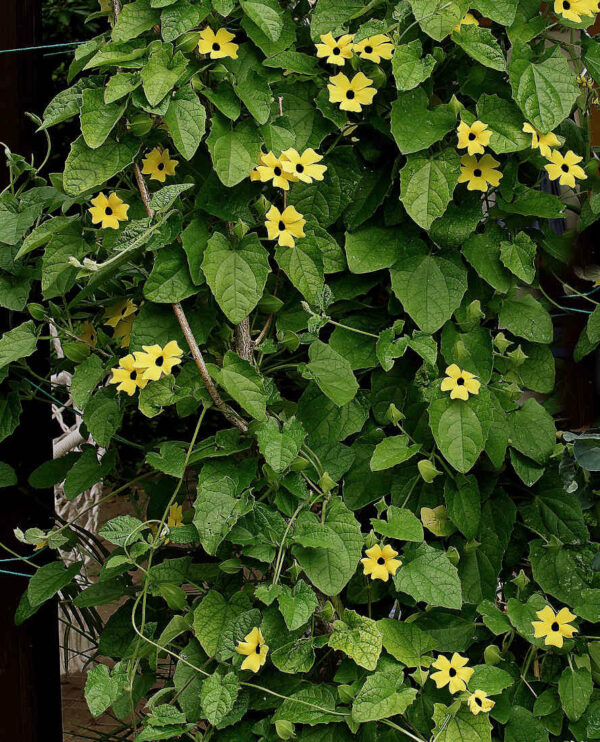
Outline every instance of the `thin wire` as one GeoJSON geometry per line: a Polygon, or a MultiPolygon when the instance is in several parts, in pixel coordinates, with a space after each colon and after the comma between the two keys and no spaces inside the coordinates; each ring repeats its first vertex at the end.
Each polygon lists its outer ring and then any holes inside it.
{"type": "Polygon", "coordinates": [[[55,48],[77,45],[87,43],[84,41],[79,41],[77,42],[68,42],[56,44],[48,45],[35,46],[2,50],[0,50],[0,54],[27,51],[38,51],[36,50],[55,48]]]}
{"type": "MultiPolygon", "coordinates": [[[[24,557],[12,557],[10,558],[0,559],[0,563],[4,563],[18,561],[22,561],[24,557]]],[[[45,546],[33,553],[29,558],[33,558],[48,548],[46,547],[45,546]]]]}
{"type": "Polygon", "coordinates": [[[23,577],[31,578],[33,575],[25,573],[16,572],[7,570],[0,570],[0,574],[5,574],[23,577]]]}

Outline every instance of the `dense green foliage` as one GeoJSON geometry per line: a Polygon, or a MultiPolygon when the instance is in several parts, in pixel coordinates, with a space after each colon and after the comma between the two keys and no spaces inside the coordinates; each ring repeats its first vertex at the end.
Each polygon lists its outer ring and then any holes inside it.
{"type": "MultiPolygon", "coordinates": [[[[581,231],[600,217],[600,183],[588,136],[590,77],[600,80],[600,43],[579,34],[593,19],[596,2],[573,0],[583,16],[569,19],[538,0],[298,0],[137,0],[94,15],[108,30],[77,48],[69,71],[70,85],[45,110],[41,131],[73,118],[82,127],[61,172],[48,175],[10,152],[11,184],[0,197],[0,305],[14,312],[15,326],[0,339],[0,440],[16,430],[23,398],[66,394],[35,374],[27,363],[50,327],[65,355],[53,358],[53,371],[73,373],[69,395],[95,443],[43,464],[29,478],[32,489],[64,482],[65,497],[73,501],[101,479],[135,509],[101,527],[105,546],[73,522],[16,534],[29,545],[55,551],[56,559],[37,569],[18,608],[18,623],[59,593],[73,621],[98,643],[87,673],[86,698],[94,716],[109,709],[133,730],[136,739],[338,741],[534,742],[599,739],[600,591],[594,475],[599,457],[595,436],[557,435],[552,305],[539,283],[539,265],[558,271],[569,259],[575,232],[556,235],[547,220],[568,215],[581,231]],[[122,604],[102,627],[94,608],[117,601],[122,604]],[[541,184],[546,176],[565,187],[559,196],[541,184]]],[[[576,348],[582,358],[600,343],[600,327],[595,309],[576,348]]],[[[1,485],[15,481],[10,465],[0,465],[1,485]]]]}

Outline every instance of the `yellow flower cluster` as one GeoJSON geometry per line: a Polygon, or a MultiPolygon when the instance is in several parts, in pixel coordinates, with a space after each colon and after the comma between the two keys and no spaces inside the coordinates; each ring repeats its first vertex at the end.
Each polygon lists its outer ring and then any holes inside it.
{"type": "Polygon", "coordinates": [[[541,154],[550,162],[544,166],[550,180],[559,180],[560,185],[568,186],[574,188],[576,184],[576,179],[583,180],[587,179],[586,173],[579,164],[583,158],[577,155],[570,149],[564,156],[552,147],[560,146],[561,140],[552,132],[544,134],[537,130],[532,124],[525,122],[522,130],[532,136],[531,149],[539,149],[541,154]]]}
{"type": "Polygon", "coordinates": [[[174,366],[180,363],[183,352],[179,347],[176,341],[171,341],[163,347],[157,344],[150,346],[143,346],[143,352],[137,352],[127,355],[120,359],[118,366],[112,369],[112,377],[109,382],[117,385],[117,391],[123,391],[131,397],[138,388],[143,389],[149,381],[157,380],[164,376],[169,374],[174,366]]]}
{"type": "Polygon", "coordinates": [[[462,183],[467,182],[467,189],[471,191],[475,190],[486,192],[489,185],[498,186],[503,174],[496,169],[500,163],[489,154],[484,154],[485,149],[489,144],[492,132],[488,130],[488,125],[477,120],[470,125],[462,120],[457,129],[458,149],[467,149],[467,153],[460,158],[461,171],[458,182],[462,183]],[[481,158],[477,158],[476,154],[483,154],[481,158]]]}
{"type": "Polygon", "coordinates": [[[557,15],[561,15],[565,19],[576,23],[580,23],[583,17],[593,17],[596,13],[600,12],[599,4],[598,0],[555,0],[554,5],[554,11],[557,15]]]}
{"type": "MultiPolygon", "coordinates": [[[[439,690],[447,685],[450,693],[465,692],[475,670],[466,666],[469,659],[455,652],[450,659],[440,654],[432,665],[437,671],[430,676],[439,690]]],[[[475,690],[466,698],[468,709],[475,715],[482,713],[489,713],[495,704],[484,690],[475,690]]]]}

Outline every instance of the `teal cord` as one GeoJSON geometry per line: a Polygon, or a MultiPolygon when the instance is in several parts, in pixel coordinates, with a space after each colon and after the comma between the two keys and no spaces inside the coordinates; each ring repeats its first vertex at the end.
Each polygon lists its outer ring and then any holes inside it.
{"type": "Polygon", "coordinates": [[[5,574],[30,578],[34,575],[6,570],[0,570],[0,574],[5,574]]]}
{"type": "Polygon", "coordinates": [[[85,41],[80,41],[76,42],[68,42],[56,44],[48,45],[35,46],[19,48],[0,50],[0,54],[27,51],[35,51],[43,49],[57,48],[62,47],[78,45],[85,43],[85,41]]]}

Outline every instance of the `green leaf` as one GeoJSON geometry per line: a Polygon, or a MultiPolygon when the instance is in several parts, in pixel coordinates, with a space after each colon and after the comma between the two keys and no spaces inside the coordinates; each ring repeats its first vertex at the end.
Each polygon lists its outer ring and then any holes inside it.
{"type": "Polygon", "coordinates": [[[434,220],[443,215],[451,199],[460,174],[459,158],[455,149],[445,149],[435,156],[424,153],[408,155],[406,165],[401,169],[401,200],[408,213],[415,222],[424,229],[429,229],[434,220]]]}
{"type": "Polygon", "coordinates": [[[320,41],[320,36],[330,32],[341,28],[345,22],[349,20],[357,13],[363,10],[364,6],[362,0],[319,0],[313,10],[311,22],[311,38],[316,42],[320,41]]]}
{"type": "MultiPolygon", "coordinates": [[[[187,0],[179,0],[179,2],[171,3],[162,11],[160,24],[161,28],[161,34],[164,41],[169,42],[173,41],[183,34],[195,28],[203,17],[207,15],[208,10],[206,6],[202,7],[190,4],[187,0]]],[[[156,3],[152,3],[156,8],[156,3]]]]}
{"type": "Polygon", "coordinates": [[[455,363],[461,368],[476,374],[483,385],[487,384],[491,379],[494,361],[492,339],[490,332],[485,328],[478,326],[465,333],[459,332],[453,323],[447,322],[442,330],[441,351],[447,364],[455,363]]]}
{"type": "Polygon", "coordinates": [[[484,17],[489,18],[497,23],[506,26],[512,25],[515,19],[518,5],[510,0],[471,0],[471,7],[479,11],[484,17]]]}
{"type": "Polygon", "coordinates": [[[83,138],[88,147],[96,149],[102,145],[125,111],[126,101],[122,103],[106,103],[104,97],[104,90],[100,88],[84,90],[82,96],[83,104],[80,112],[81,130],[83,138]]]}
{"type": "Polygon", "coordinates": [[[29,320],[4,333],[0,339],[0,369],[15,361],[32,355],[36,349],[37,337],[35,325],[33,321],[29,320]]]}
{"type": "Polygon", "coordinates": [[[434,707],[433,719],[436,725],[432,733],[437,742],[491,742],[491,726],[487,714],[481,713],[474,716],[464,703],[454,715],[443,705],[436,703],[434,707]]]}
{"type": "Polygon", "coordinates": [[[423,529],[420,521],[410,510],[393,506],[388,507],[386,515],[387,521],[371,518],[371,525],[375,532],[390,538],[405,541],[412,541],[419,542],[423,541],[423,529]]]}
{"type": "Polygon", "coordinates": [[[16,473],[12,467],[4,462],[0,462],[0,488],[3,488],[15,485],[17,484],[18,480],[16,473]]]}
{"type": "Polygon", "coordinates": [[[264,60],[265,67],[282,69],[304,75],[315,75],[318,71],[318,61],[315,57],[305,54],[293,51],[283,51],[264,60]]]}
{"type": "Polygon", "coordinates": [[[170,304],[179,302],[197,293],[197,289],[191,279],[185,253],[179,245],[174,244],[157,252],[152,270],[144,285],[143,294],[146,299],[158,303],[166,303],[170,304]]]}
{"type": "Polygon", "coordinates": [[[241,0],[241,6],[243,11],[258,27],[267,37],[273,41],[277,41],[281,34],[283,27],[282,11],[278,4],[275,0],[241,0]]]}
{"type": "Polygon", "coordinates": [[[498,198],[498,205],[501,210],[510,214],[517,214],[525,216],[535,216],[547,218],[559,218],[564,215],[565,205],[558,196],[522,186],[518,186],[514,188],[512,201],[509,203],[502,198],[498,198]]]}
{"type": "Polygon", "coordinates": [[[284,422],[281,431],[279,424],[276,419],[271,417],[257,428],[256,435],[260,451],[269,465],[277,472],[283,472],[297,456],[306,434],[300,422],[293,418],[284,422]]]}
{"type": "Polygon", "coordinates": [[[439,141],[450,131],[456,127],[456,110],[450,105],[438,105],[429,110],[429,97],[423,88],[417,88],[408,92],[400,93],[392,105],[391,124],[391,130],[399,149],[402,154],[409,154],[428,148],[433,144],[439,141]]]}
{"type": "Polygon", "coordinates": [[[379,471],[391,468],[400,464],[409,459],[419,451],[421,447],[420,445],[411,445],[410,440],[406,435],[389,436],[376,445],[370,463],[371,471],[379,471]]]}
{"type": "Polygon", "coordinates": [[[112,679],[109,668],[105,665],[100,664],[93,667],[88,671],[85,686],[85,698],[91,713],[95,717],[99,716],[105,711],[115,702],[122,691],[121,681],[123,680],[118,674],[112,679]]]}
{"type": "Polygon", "coordinates": [[[88,148],[82,136],[75,140],[66,159],[63,180],[65,190],[69,195],[76,196],[103,184],[126,167],[131,164],[140,147],[139,140],[131,136],[122,136],[119,141],[108,139],[99,147],[95,149],[88,148]]]}
{"type": "Polygon", "coordinates": [[[245,120],[234,129],[230,129],[228,125],[216,117],[213,117],[212,129],[207,141],[216,173],[222,183],[230,188],[248,177],[257,164],[261,145],[259,132],[251,121],[245,120]]]}
{"type": "Polygon", "coordinates": [[[233,86],[234,92],[246,107],[258,124],[265,124],[269,120],[271,111],[271,106],[273,98],[270,87],[266,79],[252,70],[244,80],[233,86]]]}
{"type": "Polygon", "coordinates": [[[536,271],[534,263],[536,255],[536,246],[529,236],[523,232],[519,232],[515,237],[513,242],[502,242],[500,245],[501,261],[511,272],[527,284],[531,284],[535,276],[536,271]]]}
{"type": "Polygon", "coordinates": [[[203,681],[200,696],[200,702],[204,716],[211,725],[217,726],[232,710],[240,690],[240,683],[236,676],[232,671],[223,676],[216,672],[203,681]]]}
{"type": "Polygon", "coordinates": [[[305,366],[323,393],[339,407],[343,406],[353,400],[359,387],[350,365],[346,359],[338,353],[329,345],[318,340],[310,344],[309,351],[310,362],[305,366]]]}
{"type": "Polygon", "coordinates": [[[456,248],[461,247],[477,227],[482,218],[482,205],[481,200],[477,193],[466,192],[460,200],[451,202],[443,216],[435,220],[431,226],[429,234],[430,238],[438,245],[445,248],[456,248]]]}
{"type": "Polygon", "coordinates": [[[505,728],[505,742],[548,742],[548,734],[543,724],[531,714],[529,710],[519,706],[512,706],[510,718],[505,728]]]}
{"type": "Polygon", "coordinates": [[[473,475],[465,476],[459,475],[454,481],[449,478],[445,480],[444,494],[448,515],[452,521],[468,540],[474,539],[478,532],[481,513],[481,500],[477,480],[473,475]]]}
{"type": "Polygon", "coordinates": [[[90,355],[87,359],[77,366],[72,378],[70,390],[74,403],[80,410],[84,409],[93,392],[96,387],[104,377],[106,373],[102,362],[98,355],[90,355]]]}
{"type": "Polygon", "coordinates": [[[323,255],[316,242],[309,234],[307,237],[301,240],[293,247],[277,246],[275,253],[275,257],[278,264],[285,272],[293,284],[311,304],[318,304],[324,283],[323,255]]]}
{"type": "Polygon", "coordinates": [[[404,686],[404,674],[401,666],[393,666],[374,673],[368,677],[353,701],[352,708],[352,720],[357,723],[362,723],[384,719],[404,713],[417,697],[417,689],[404,686]]]}
{"type": "Polygon", "coordinates": [[[311,638],[302,638],[284,645],[276,649],[271,655],[271,660],[276,668],[285,673],[294,674],[309,672],[313,665],[315,660],[315,655],[312,636],[311,638]]]}
{"type": "Polygon", "coordinates": [[[422,663],[422,657],[438,646],[436,639],[420,629],[413,623],[387,618],[383,618],[376,623],[382,636],[383,648],[396,659],[408,667],[419,667],[422,663]]]}
{"type": "Polygon", "coordinates": [[[160,20],[160,10],[150,7],[150,0],[135,0],[134,2],[128,3],[122,8],[117,22],[112,33],[112,37],[114,41],[126,41],[133,39],[154,26],[159,24],[160,20]]]}
{"type": "Polygon", "coordinates": [[[35,608],[50,599],[66,586],[70,584],[73,579],[81,570],[81,562],[72,563],[66,568],[61,561],[55,561],[40,567],[29,580],[27,591],[28,600],[31,607],[35,608]]]}
{"type": "MultiPolygon", "coordinates": [[[[391,267],[403,258],[407,239],[398,229],[389,229],[372,225],[367,225],[352,233],[345,233],[345,249],[349,268],[352,273],[359,274],[368,273],[391,267]]],[[[408,245],[418,241],[409,237],[408,245]]]]}
{"type": "Polygon", "coordinates": [[[532,295],[512,290],[503,301],[498,317],[499,324],[515,335],[537,343],[551,343],[553,338],[553,329],[551,317],[545,308],[532,295]]]}
{"type": "MultiPolygon", "coordinates": [[[[13,433],[19,423],[20,416],[22,411],[21,401],[17,392],[11,392],[4,396],[0,396],[0,442],[13,433]]],[[[1,346],[2,340],[0,341],[1,346]]]]}
{"type": "Polygon", "coordinates": [[[238,325],[256,306],[262,296],[270,269],[267,251],[263,248],[256,234],[249,234],[234,247],[221,232],[214,232],[207,243],[202,263],[202,268],[208,284],[220,307],[230,321],[238,325]]]}
{"type": "Polygon", "coordinates": [[[397,590],[411,595],[417,602],[424,602],[431,607],[438,606],[453,609],[460,609],[462,605],[462,592],[457,570],[444,552],[423,543],[417,547],[406,549],[402,565],[397,571],[394,577],[394,584],[397,590]]]}
{"type": "Polygon", "coordinates": [[[64,486],[65,497],[70,500],[89,489],[111,471],[115,463],[115,455],[114,451],[105,454],[99,463],[98,460],[96,450],[90,446],[85,446],[83,452],[80,457],[72,466],[66,474],[64,486]]]}
{"type": "Polygon", "coordinates": [[[437,0],[409,0],[415,18],[424,32],[435,40],[440,41],[451,32],[454,27],[462,20],[469,8],[468,0],[451,0],[441,3],[437,0]]]}
{"type": "Polygon", "coordinates": [[[499,154],[527,149],[531,143],[531,135],[522,131],[524,120],[519,108],[511,101],[501,98],[496,95],[482,94],[477,103],[477,112],[479,119],[487,123],[492,133],[489,146],[495,152],[499,154]]]}
{"type": "Polygon", "coordinates": [[[343,652],[360,666],[373,671],[377,665],[382,647],[382,638],[375,621],[359,614],[352,610],[346,609],[343,615],[343,620],[334,621],[334,629],[329,638],[328,645],[335,650],[339,650],[343,652]]]}
{"type": "Polygon", "coordinates": [[[513,46],[508,71],[514,99],[521,109],[525,118],[537,129],[543,133],[551,132],[568,116],[575,102],[579,92],[575,76],[566,57],[559,48],[555,47],[550,54],[545,54],[541,61],[534,62],[532,49],[518,40],[513,46]]]}
{"type": "Polygon", "coordinates": [[[563,671],[560,677],[558,685],[558,690],[562,706],[568,718],[572,721],[577,721],[585,711],[589,703],[593,689],[593,683],[590,671],[585,666],[574,670],[567,666],[563,671]]]}
{"type": "Polygon", "coordinates": [[[429,53],[422,59],[422,43],[418,38],[406,44],[402,44],[396,47],[392,61],[392,68],[398,91],[412,90],[430,77],[436,64],[434,57],[429,53]]]}
{"type": "Polygon", "coordinates": [[[318,601],[314,592],[303,580],[299,580],[292,589],[287,586],[283,586],[283,590],[278,599],[279,608],[287,626],[290,631],[294,631],[305,625],[309,621],[318,605],[318,601]]]}
{"type": "Polygon", "coordinates": [[[114,434],[116,433],[121,423],[123,413],[113,390],[105,388],[98,391],[88,402],[86,406],[83,418],[86,425],[90,433],[98,444],[103,447],[107,447],[114,434]]]}
{"type": "Polygon", "coordinates": [[[225,640],[228,632],[232,627],[237,619],[250,608],[249,598],[241,592],[237,593],[228,601],[218,592],[210,590],[195,609],[194,614],[194,631],[203,649],[209,657],[214,657],[225,645],[225,640]]]}
{"type": "Polygon", "coordinates": [[[235,486],[231,478],[214,476],[200,481],[198,487],[198,496],[194,503],[195,512],[193,522],[198,532],[201,544],[208,554],[215,554],[219,545],[247,508],[246,500],[235,497],[235,486]]]}
{"type": "Polygon", "coordinates": [[[67,229],[72,222],[78,217],[76,216],[67,217],[65,216],[59,216],[48,219],[37,226],[24,240],[15,257],[15,261],[39,247],[47,243],[55,233],[59,233],[67,229]]]}
{"type": "Polygon", "coordinates": [[[401,302],[405,310],[424,332],[431,334],[438,330],[449,319],[460,304],[467,287],[467,274],[463,266],[438,255],[428,254],[422,247],[406,256],[390,270],[393,291],[401,302]]]}
{"type": "Polygon", "coordinates": [[[548,539],[554,536],[566,544],[586,544],[589,539],[589,533],[585,523],[580,501],[576,493],[567,492],[556,479],[555,472],[549,472],[531,492],[531,497],[520,504],[519,509],[525,524],[548,539]]]}
{"type": "Polygon", "coordinates": [[[206,112],[196,93],[190,87],[182,87],[177,90],[174,96],[170,99],[168,108],[164,117],[169,133],[177,150],[186,160],[190,160],[196,152],[205,132],[206,112]]]}
{"type": "Polygon", "coordinates": [[[109,79],[104,90],[104,101],[107,105],[119,100],[128,95],[141,85],[141,78],[138,72],[118,72],[109,79]]]}
{"type": "Polygon", "coordinates": [[[111,543],[121,547],[125,545],[129,546],[143,538],[143,523],[139,519],[129,515],[124,515],[113,518],[104,524],[99,530],[99,534],[102,538],[111,543]]]}
{"type": "Polygon", "coordinates": [[[287,696],[283,703],[279,705],[272,719],[273,722],[284,720],[300,724],[306,724],[312,726],[316,724],[326,724],[339,721],[341,717],[335,713],[336,697],[333,690],[323,682],[318,685],[308,684],[299,690],[287,696]]]}
{"type": "Polygon", "coordinates": [[[541,464],[546,462],[554,451],[556,440],[556,429],[551,415],[533,398],[529,398],[519,409],[508,414],[510,445],[526,456],[541,464]]]}
{"type": "Polygon", "coordinates": [[[241,358],[234,351],[227,351],[224,357],[221,373],[221,378],[224,388],[239,405],[257,420],[265,420],[267,397],[263,384],[263,379],[249,362],[241,358]]]}
{"type": "Polygon", "coordinates": [[[473,59],[486,67],[503,72],[506,67],[506,62],[502,50],[490,29],[481,27],[477,25],[462,25],[460,30],[453,33],[452,40],[468,54],[473,59]]]}
{"type": "MultiPolygon", "coordinates": [[[[349,509],[336,497],[331,500],[327,508],[324,525],[326,530],[329,548],[310,548],[295,546],[292,551],[308,578],[317,588],[327,595],[336,595],[344,588],[354,573],[361,554],[363,544],[360,526],[349,509]]],[[[314,514],[303,511],[297,521],[297,530],[311,531],[320,526],[320,521],[314,514]]]]}
{"type": "Polygon", "coordinates": [[[489,695],[498,695],[506,688],[510,687],[515,681],[513,677],[505,670],[499,667],[485,664],[483,665],[477,665],[473,667],[473,674],[469,683],[470,690],[481,690],[485,692],[489,695]]]}
{"type": "Polygon", "coordinates": [[[80,226],[73,223],[63,231],[52,235],[45,249],[42,261],[42,294],[45,299],[53,298],[57,296],[64,296],[74,285],[78,271],[70,262],[70,258],[81,259],[86,252],[87,246],[81,235],[80,226]]]}
{"type": "Polygon", "coordinates": [[[429,408],[429,417],[431,429],[437,445],[444,456],[457,471],[465,473],[471,469],[484,448],[491,423],[492,415],[492,409],[488,399],[480,392],[480,396],[470,396],[469,401],[453,400],[447,395],[432,402],[429,408]]]}
{"type": "Polygon", "coordinates": [[[173,55],[171,45],[164,44],[151,54],[146,64],[141,71],[142,86],[147,99],[151,106],[157,106],[172,89],[187,67],[188,61],[180,51],[173,55]]]}
{"type": "Polygon", "coordinates": [[[500,261],[500,240],[507,234],[494,223],[488,223],[485,232],[473,234],[467,239],[462,248],[463,255],[481,277],[497,291],[501,293],[507,293],[512,285],[511,276],[500,261]]]}

